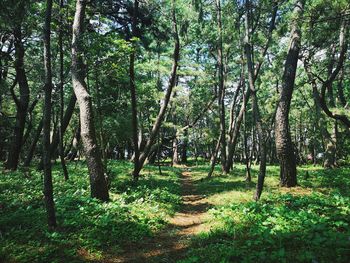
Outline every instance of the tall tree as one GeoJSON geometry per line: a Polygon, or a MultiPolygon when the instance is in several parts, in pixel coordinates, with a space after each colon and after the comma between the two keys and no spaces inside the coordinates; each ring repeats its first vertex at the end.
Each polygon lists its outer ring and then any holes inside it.
{"type": "MultiPolygon", "coordinates": [[[[135,74],[134,63],[135,65],[135,46],[134,44],[130,54],[129,76],[130,78],[131,108],[132,106],[132,127],[133,131],[132,137],[134,148],[134,163],[133,178],[135,181],[138,179],[139,161],[140,151],[138,141],[138,130],[137,107],[137,97],[136,93],[135,74]]],[[[134,0],[134,4],[132,22],[132,37],[137,37],[137,24],[138,4],[138,0],[134,0]]],[[[134,43],[135,39],[130,40],[134,43]]]]}
{"type": "MultiPolygon", "coordinates": [[[[69,177],[64,157],[64,142],[63,144],[64,135],[63,124],[62,126],[64,115],[64,61],[63,38],[63,13],[62,15],[64,5],[63,0],[60,0],[60,9],[59,24],[60,22],[59,29],[58,43],[59,47],[59,63],[60,67],[59,69],[60,89],[59,93],[60,97],[59,116],[59,152],[61,163],[62,168],[64,176],[64,177],[67,181],[69,177]]],[[[51,154],[51,149],[50,152],[51,154]]]]}
{"type": "Polygon", "coordinates": [[[141,150],[137,169],[134,169],[133,173],[135,180],[137,180],[140,172],[144,165],[145,161],[149,155],[159,132],[159,130],[164,119],[171,96],[172,91],[176,84],[178,63],[180,55],[180,43],[177,25],[175,6],[175,0],[172,0],[172,14],[173,34],[175,43],[174,45],[173,58],[173,62],[167,89],[164,96],[163,103],[159,111],[156,119],[154,123],[148,139],[141,153],[141,150]]]}
{"type": "Polygon", "coordinates": [[[301,34],[300,25],[304,8],[305,0],[297,0],[293,12],[293,20],[291,24],[290,42],[288,51],[284,66],[284,71],[282,80],[282,84],[275,120],[275,133],[276,151],[279,158],[280,166],[280,186],[293,187],[297,185],[296,160],[293,144],[291,138],[289,123],[289,117],[290,105],[294,88],[294,84],[296,75],[297,65],[301,42],[301,34]]]}
{"type": "Polygon", "coordinates": [[[256,190],[254,197],[255,201],[259,199],[261,195],[263,187],[266,171],[266,147],[265,136],[259,108],[257,93],[255,86],[254,75],[254,69],[252,53],[251,51],[252,49],[250,37],[251,27],[251,4],[249,0],[246,0],[245,5],[246,14],[245,15],[245,30],[244,51],[247,63],[248,82],[252,100],[253,115],[258,136],[259,144],[259,151],[260,163],[258,179],[256,190]]]}
{"type": "Polygon", "coordinates": [[[101,158],[101,153],[97,144],[95,128],[93,116],[92,103],[90,94],[89,94],[85,80],[85,66],[83,60],[83,27],[87,0],[76,0],[76,8],[73,25],[72,52],[72,79],[74,91],[79,105],[80,113],[81,136],[90,177],[91,196],[107,202],[109,199],[108,189],[101,158]]]}
{"type": "Polygon", "coordinates": [[[51,39],[50,34],[51,34],[52,0],[47,0],[46,9],[43,38],[44,42],[44,62],[45,80],[44,91],[45,95],[44,97],[43,120],[43,153],[44,181],[44,195],[49,227],[56,227],[56,220],[54,203],[53,196],[52,171],[51,163],[50,146],[51,118],[51,112],[52,104],[51,100],[52,92],[52,80],[51,57],[51,39]]]}
{"type": "Polygon", "coordinates": [[[21,0],[17,6],[16,13],[15,11],[16,16],[14,20],[15,25],[13,32],[15,52],[15,62],[16,80],[18,84],[19,88],[19,99],[12,88],[11,93],[14,101],[16,105],[16,121],[14,129],[11,143],[6,164],[5,165],[6,169],[16,170],[18,166],[20,154],[22,148],[23,142],[23,138],[26,121],[26,117],[29,103],[29,96],[30,92],[24,63],[25,49],[23,44],[22,27],[23,20],[25,15],[26,5],[25,1],[21,0]]]}
{"type": "Polygon", "coordinates": [[[226,140],[225,109],[224,101],[225,97],[224,75],[223,52],[223,42],[222,29],[221,0],[216,0],[216,4],[217,26],[218,33],[217,40],[217,54],[218,76],[218,104],[219,110],[220,126],[220,130],[221,136],[220,134],[221,161],[222,169],[224,173],[228,173],[227,169],[226,160],[227,159],[226,152],[226,140]]]}

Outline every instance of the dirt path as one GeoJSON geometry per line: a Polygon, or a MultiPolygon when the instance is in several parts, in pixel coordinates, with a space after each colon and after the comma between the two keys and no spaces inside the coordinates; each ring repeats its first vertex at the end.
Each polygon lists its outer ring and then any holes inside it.
{"type": "Polygon", "coordinates": [[[107,262],[175,262],[183,257],[187,249],[191,237],[202,231],[206,230],[202,224],[209,206],[204,197],[198,194],[197,194],[195,186],[191,178],[191,171],[185,167],[181,177],[183,206],[180,211],[175,214],[169,221],[169,226],[154,237],[144,241],[142,245],[132,247],[121,257],[107,262]]]}

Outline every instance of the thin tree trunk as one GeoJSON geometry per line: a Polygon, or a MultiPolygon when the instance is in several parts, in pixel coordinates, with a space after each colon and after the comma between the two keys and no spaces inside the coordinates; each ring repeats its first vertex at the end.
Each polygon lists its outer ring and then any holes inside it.
{"type": "MultiPolygon", "coordinates": [[[[20,97],[18,99],[12,88],[11,92],[16,105],[16,121],[7,161],[5,165],[6,169],[16,170],[18,166],[19,162],[19,158],[23,143],[23,138],[26,120],[27,111],[29,102],[29,92],[30,94],[24,63],[24,56],[25,52],[24,47],[22,41],[21,24],[19,24],[14,30],[13,36],[14,34],[15,58],[15,63],[16,79],[18,83],[19,87],[19,93],[20,97]]],[[[20,8],[24,8],[21,3],[20,8]]]]}
{"type": "Polygon", "coordinates": [[[35,132],[34,139],[33,137],[32,142],[29,148],[29,150],[26,158],[23,165],[25,167],[29,167],[31,162],[33,158],[37,143],[39,141],[40,137],[43,127],[43,120],[40,120],[40,121],[37,128],[35,132]]]}
{"type": "MultiPolygon", "coordinates": [[[[134,67],[135,61],[135,52],[136,46],[133,44],[133,48],[130,54],[130,64],[129,68],[130,82],[131,107],[132,109],[132,122],[133,134],[132,134],[134,149],[134,161],[133,180],[136,181],[138,180],[139,172],[140,168],[139,167],[140,151],[138,141],[138,134],[137,101],[136,87],[135,78],[135,71],[134,67]]],[[[137,26],[138,4],[138,0],[134,0],[134,5],[132,23],[132,33],[133,37],[137,36],[137,26]]]]}
{"type": "MultiPolygon", "coordinates": [[[[59,118],[59,152],[61,164],[65,180],[69,179],[68,171],[66,165],[64,155],[64,145],[63,141],[64,137],[63,124],[62,126],[64,114],[64,62],[63,41],[63,18],[62,13],[64,5],[63,4],[63,0],[60,0],[60,14],[59,21],[60,19],[59,36],[58,43],[59,47],[59,51],[60,73],[60,97],[59,118]]],[[[51,154],[51,149],[50,152],[51,154]]]]}
{"type": "Polygon", "coordinates": [[[254,197],[255,200],[259,200],[262,192],[266,171],[266,152],[265,137],[262,124],[256,91],[254,81],[254,68],[252,59],[252,55],[251,51],[252,49],[250,41],[250,31],[251,33],[250,26],[251,22],[250,21],[250,1],[246,0],[245,7],[246,7],[245,24],[245,52],[247,63],[248,78],[249,88],[251,92],[253,112],[254,119],[259,141],[259,151],[260,163],[258,179],[256,190],[254,197]]]}
{"type": "MultiPolygon", "coordinates": [[[[242,123],[244,113],[251,94],[251,90],[247,88],[247,91],[244,97],[244,99],[239,112],[234,128],[232,132],[232,140],[229,145],[228,150],[228,160],[227,164],[228,168],[226,169],[231,169],[232,166],[233,168],[233,157],[238,139],[239,135],[240,128],[242,123]]],[[[256,63],[255,69],[254,70],[253,83],[255,83],[259,73],[270,44],[272,36],[272,33],[275,27],[275,25],[277,14],[278,6],[277,1],[273,1],[273,7],[272,14],[270,22],[268,34],[266,43],[262,52],[262,58],[263,58],[260,62],[256,63]]]]}
{"type": "Polygon", "coordinates": [[[289,114],[295,79],[300,46],[301,33],[299,24],[302,17],[305,0],[297,0],[293,13],[294,19],[292,23],[290,44],[284,68],[284,72],[282,80],[282,86],[276,114],[275,126],[276,150],[280,163],[280,186],[293,187],[297,185],[296,163],[296,159],[290,133],[289,120],[289,114]]]}
{"type": "Polygon", "coordinates": [[[216,0],[216,9],[217,21],[218,39],[217,46],[218,44],[217,53],[218,75],[219,86],[218,93],[219,119],[220,117],[220,133],[224,135],[220,137],[221,159],[221,164],[223,173],[225,174],[228,172],[226,168],[226,163],[227,159],[226,152],[226,138],[225,111],[224,98],[225,98],[224,75],[223,55],[222,32],[222,26],[221,9],[221,5],[220,0],[216,0]]]}
{"type": "MultiPolygon", "coordinates": [[[[251,182],[251,172],[250,165],[251,161],[250,160],[250,156],[248,146],[247,124],[246,117],[246,111],[245,111],[243,119],[244,126],[243,129],[243,135],[244,147],[244,151],[246,170],[246,180],[247,182],[251,182]]],[[[243,88],[243,95],[244,93],[245,92],[243,88]]]]}
{"type": "Polygon", "coordinates": [[[183,143],[181,149],[181,162],[182,164],[186,164],[187,162],[187,155],[188,139],[188,131],[186,128],[184,131],[183,138],[184,136],[183,143]]]}
{"type": "Polygon", "coordinates": [[[179,164],[179,160],[178,145],[178,140],[176,135],[174,139],[173,138],[172,147],[173,151],[172,160],[172,165],[176,165],[179,164]]]}
{"type": "MultiPolygon", "coordinates": [[[[68,103],[62,122],[60,124],[59,131],[61,131],[63,135],[64,134],[68,126],[74,112],[76,101],[76,96],[73,92],[68,103]]],[[[51,155],[53,156],[55,152],[59,146],[60,137],[58,131],[57,133],[55,129],[53,136],[51,146],[51,155]]]]}
{"type": "Polygon", "coordinates": [[[214,171],[217,159],[217,156],[220,148],[221,142],[221,137],[224,135],[221,133],[215,147],[214,152],[213,150],[210,162],[210,169],[207,176],[209,178],[211,178],[214,171]]]}
{"type": "Polygon", "coordinates": [[[143,150],[140,154],[138,165],[138,169],[133,171],[134,178],[138,178],[141,170],[150,152],[156,138],[158,134],[166,112],[169,103],[173,88],[175,86],[177,77],[177,71],[180,52],[180,44],[177,26],[175,10],[175,0],[173,0],[172,5],[172,10],[173,30],[175,43],[174,48],[173,59],[173,63],[171,73],[167,90],[161,107],[157,117],[153,126],[149,137],[143,150]]]}
{"type": "Polygon", "coordinates": [[[52,82],[51,59],[51,22],[52,4],[52,0],[47,0],[46,13],[45,17],[44,32],[44,57],[45,79],[45,86],[44,88],[45,92],[43,114],[43,152],[44,180],[44,197],[48,221],[48,226],[52,228],[56,227],[57,223],[56,224],[55,206],[53,198],[52,170],[51,164],[50,147],[51,118],[51,111],[52,105],[51,101],[52,89],[52,82]]]}
{"type": "Polygon", "coordinates": [[[76,0],[76,8],[73,26],[72,53],[72,80],[75,94],[79,105],[80,115],[81,135],[90,177],[91,196],[104,201],[109,201],[109,196],[107,184],[104,174],[103,166],[98,145],[97,146],[96,133],[94,123],[92,105],[90,94],[88,92],[85,80],[85,74],[83,58],[82,41],[83,26],[86,4],[86,0],[76,0]]]}

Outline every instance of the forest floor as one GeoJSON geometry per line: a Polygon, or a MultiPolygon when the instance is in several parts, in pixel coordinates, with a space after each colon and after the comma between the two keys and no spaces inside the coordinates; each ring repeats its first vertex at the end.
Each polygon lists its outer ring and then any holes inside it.
{"type": "Polygon", "coordinates": [[[208,210],[210,206],[206,199],[205,195],[201,195],[196,188],[196,184],[192,177],[191,169],[183,165],[180,179],[181,185],[181,189],[182,205],[179,211],[175,213],[175,215],[169,219],[169,225],[154,237],[146,239],[142,244],[136,245],[130,245],[122,256],[106,261],[110,262],[175,262],[184,257],[189,246],[190,242],[193,237],[201,232],[208,231],[208,226],[203,224],[208,210]]]}
{"type": "Polygon", "coordinates": [[[146,165],[138,183],[134,184],[131,179],[132,163],[125,161],[110,161],[110,202],[104,203],[90,197],[88,174],[84,161],[68,163],[70,179],[65,182],[59,163],[54,166],[53,175],[54,191],[58,228],[52,231],[47,228],[45,211],[42,196],[42,174],[34,168],[13,172],[0,169],[0,263],[20,263],[24,262],[39,263],[72,263],[161,262],[197,263],[236,262],[331,262],[348,263],[350,256],[350,166],[333,169],[325,169],[319,166],[305,165],[298,167],[298,187],[290,189],[279,187],[279,166],[268,166],[263,194],[259,202],[252,201],[258,172],[258,166],[252,166],[252,182],[245,182],[245,165],[236,164],[232,172],[226,175],[221,174],[220,166],[216,167],[212,178],[208,179],[207,174],[209,167],[207,162],[190,160],[187,166],[162,166],[160,172],[157,166],[146,165]]]}

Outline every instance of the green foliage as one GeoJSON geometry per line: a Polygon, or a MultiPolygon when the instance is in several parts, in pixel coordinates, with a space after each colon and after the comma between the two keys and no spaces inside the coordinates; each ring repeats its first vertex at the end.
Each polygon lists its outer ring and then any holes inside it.
{"type": "Polygon", "coordinates": [[[111,202],[103,203],[89,196],[87,172],[85,164],[69,165],[70,180],[65,183],[60,172],[60,167],[56,166],[54,170],[54,182],[56,211],[59,227],[56,231],[49,231],[46,226],[46,219],[42,196],[42,185],[40,173],[32,171],[30,177],[26,177],[20,172],[11,172],[2,173],[0,178],[0,248],[0,259],[18,262],[84,262],[87,255],[95,260],[102,257],[106,253],[118,253],[123,249],[123,245],[130,243],[140,242],[144,237],[151,236],[167,224],[167,217],[173,214],[180,204],[178,174],[177,169],[167,169],[162,177],[156,174],[156,169],[151,167],[145,169],[149,172],[140,179],[139,185],[135,186],[131,183],[128,172],[132,167],[130,163],[124,162],[111,162],[110,166],[113,174],[111,185],[111,202]]]}
{"type": "MultiPolygon", "coordinates": [[[[234,171],[235,176],[221,176],[215,177],[211,180],[203,180],[199,185],[201,192],[218,197],[210,197],[211,202],[220,199],[221,203],[209,210],[210,216],[208,224],[215,226],[208,232],[204,232],[194,238],[186,258],[183,262],[337,262],[348,262],[350,255],[350,199],[348,191],[350,185],[350,181],[348,177],[349,169],[345,168],[333,170],[325,170],[318,167],[306,166],[299,168],[299,181],[302,187],[287,193],[274,190],[279,170],[269,167],[268,174],[274,178],[268,178],[266,190],[269,194],[258,202],[250,201],[246,202],[241,198],[251,187],[242,181],[244,173],[239,165],[234,171]],[[231,191],[236,191],[241,194],[231,194],[231,191]],[[232,198],[227,200],[226,195],[232,198]]],[[[253,170],[253,179],[257,171],[253,170]]]]}

